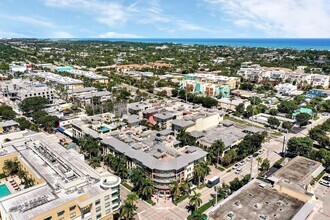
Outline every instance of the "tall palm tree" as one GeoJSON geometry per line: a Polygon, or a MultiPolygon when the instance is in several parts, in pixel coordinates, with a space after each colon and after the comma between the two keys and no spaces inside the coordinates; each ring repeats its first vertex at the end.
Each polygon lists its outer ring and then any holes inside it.
{"type": "Polygon", "coordinates": [[[153,194],[155,189],[154,188],[153,181],[149,178],[145,178],[147,179],[143,179],[142,184],[140,187],[139,193],[141,197],[145,200],[147,200],[151,198],[152,194],[153,194]]]}
{"type": "Polygon", "coordinates": [[[193,211],[195,211],[202,203],[202,199],[199,197],[201,197],[201,193],[196,193],[196,191],[193,191],[193,195],[190,195],[189,198],[189,205],[191,206],[193,211]]]}
{"type": "Polygon", "coordinates": [[[259,156],[259,157],[256,158],[256,160],[258,164],[258,170],[257,168],[259,174],[259,164],[261,164],[263,160],[263,158],[259,156]]]}
{"type": "Polygon", "coordinates": [[[120,212],[120,216],[123,217],[128,220],[133,218],[135,216],[137,208],[137,206],[133,203],[129,201],[125,201],[123,205],[121,207],[120,212]]]}
{"type": "Polygon", "coordinates": [[[181,191],[180,185],[178,181],[173,181],[171,187],[170,186],[170,190],[172,197],[173,202],[179,195],[180,197],[181,191]]]}
{"type": "Polygon", "coordinates": [[[192,184],[186,180],[185,181],[181,183],[180,187],[182,192],[185,194],[190,194],[190,189],[192,184]]]}
{"type": "Polygon", "coordinates": [[[133,203],[133,204],[137,202],[139,198],[136,193],[132,192],[131,193],[127,195],[126,201],[133,203]]]}
{"type": "Polygon", "coordinates": [[[204,171],[200,164],[196,165],[194,168],[194,172],[193,170],[194,177],[198,179],[198,184],[196,185],[200,185],[200,181],[201,179],[204,175],[204,171]]]}

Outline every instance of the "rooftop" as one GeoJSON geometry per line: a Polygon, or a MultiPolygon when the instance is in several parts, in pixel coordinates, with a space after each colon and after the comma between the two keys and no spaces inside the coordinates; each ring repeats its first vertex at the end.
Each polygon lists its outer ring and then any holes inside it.
{"type": "Polygon", "coordinates": [[[273,174],[269,179],[274,182],[281,185],[292,189],[298,192],[305,193],[307,187],[310,183],[313,178],[316,178],[319,173],[324,169],[321,163],[301,156],[298,156],[293,159],[289,161],[286,165],[273,174]]]}
{"type": "Polygon", "coordinates": [[[288,196],[284,194],[278,192],[267,185],[266,187],[260,187],[258,181],[252,181],[247,185],[239,190],[222,202],[221,202],[219,207],[212,211],[209,215],[210,219],[224,220],[233,219],[262,219],[260,216],[262,215],[267,217],[263,219],[273,219],[289,220],[293,218],[298,212],[303,207],[304,203],[294,198],[288,196]],[[230,218],[231,215],[234,218],[230,218]]]}

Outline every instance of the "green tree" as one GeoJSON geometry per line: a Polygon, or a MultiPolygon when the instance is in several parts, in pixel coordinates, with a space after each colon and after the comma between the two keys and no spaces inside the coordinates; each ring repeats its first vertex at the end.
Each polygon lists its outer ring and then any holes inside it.
{"type": "Polygon", "coordinates": [[[300,114],[296,115],[296,119],[297,123],[301,126],[303,126],[307,125],[309,121],[311,118],[311,116],[307,113],[298,113],[300,114]]]}
{"type": "Polygon", "coordinates": [[[294,137],[288,140],[288,151],[296,155],[308,156],[311,153],[313,145],[313,141],[311,138],[307,137],[294,137]]]}
{"type": "Polygon", "coordinates": [[[45,98],[41,97],[28,97],[30,98],[25,98],[19,105],[19,106],[24,112],[28,113],[32,111],[34,112],[43,109],[48,103],[49,105],[49,100],[45,98]]]}
{"type": "Polygon", "coordinates": [[[293,125],[294,124],[288,121],[284,121],[282,124],[282,128],[287,130],[290,131],[292,129],[293,125]]]}
{"type": "Polygon", "coordinates": [[[171,183],[170,190],[172,197],[173,202],[175,200],[177,200],[175,199],[181,195],[181,189],[180,185],[178,181],[174,181],[171,183]]]}
{"type": "Polygon", "coordinates": [[[267,121],[270,127],[271,126],[272,128],[276,128],[280,125],[280,121],[275,117],[269,117],[267,121]]]}
{"type": "Polygon", "coordinates": [[[225,149],[225,146],[222,140],[220,139],[217,140],[215,140],[212,145],[208,148],[208,153],[209,151],[208,157],[212,163],[217,163],[218,166],[219,156],[220,158],[225,149]]]}
{"type": "Polygon", "coordinates": [[[269,110],[269,114],[275,116],[278,114],[278,110],[273,108],[269,110]]]}
{"type": "Polygon", "coordinates": [[[264,171],[268,170],[270,167],[270,161],[267,159],[263,160],[263,162],[261,164],[261,170],[264,171]]]}
{"type": "Polygon", "coordinates": [[[242,115],[244,113],[245,109],[245,107],[243,103],[241,103],[237,106],[236,107],[236,114],[238,115],[242,115]]]}
{"type": "Polygon", "coordinates": [[[298,107],[296,103],[294,102],[296,101],[288,100],[283,100],[283,102],[282,100],[278,106],[278,111],[282,113],[292,114],[298,107]]]}
{"type": "Polygon", "coordinates": [[[194,212],[202,203],[201,195],[200,193],[196,193],[196,191],[193,191],[193,194],[189,196],[189,203],[188,203],[191,208],[192,212],[194,212]]]}
{"type": "Polygon", "coordinates": [[[136,212],[138,208],[133,202],[125,200],[120,209],[120,216],[126,219],[127,220],[132,219],[136,214],[136,212]]]}
{"type": "Polygon", "coordinates": [[[142,182],[141,187],[140,185],[138,193],[142,199],[146,200],[150,199],[153,194],[155,189],[154,188],[153,181],[149,178],[145,178],[147,179],[143,179],[142,182]]]}
{"type": "Polygon", "coordinates": [[[294,100],[298,106],[299,105],[302,104],[305,100],[306,99],[304,95],[298,95],[294,97],[294,100]]]}
{"type": "Polygon", "coordinates": [[[10,106],[4,105],[0,105],[0,117],[4,120],[11,120],[15,118],[16,114],[10,106]]]}

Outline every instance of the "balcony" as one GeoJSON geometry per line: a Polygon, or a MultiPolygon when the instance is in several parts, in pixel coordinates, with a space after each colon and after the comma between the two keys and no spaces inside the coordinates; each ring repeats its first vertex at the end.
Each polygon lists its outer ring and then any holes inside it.
{"type": "Polygon", "coordinates": [[[177,175],[174,173],[153,173],[154,178],[161,177],[174,177],[177,175]]]}

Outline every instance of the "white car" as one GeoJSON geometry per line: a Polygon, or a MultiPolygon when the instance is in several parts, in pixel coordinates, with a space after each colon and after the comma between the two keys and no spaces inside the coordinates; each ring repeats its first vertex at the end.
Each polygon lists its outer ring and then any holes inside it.
{"type": "Polygon", "coordinates": [[[239,174],[243,171],[240,169],[239,171],[238,168],[235,172],[235,174],[239,174]]]}
{"type": "Polygon", "coordinates": [[[319,182],[320,184],[325,186],[330,187],[330,182],[325,180],[320,180],[319,182]]]}

